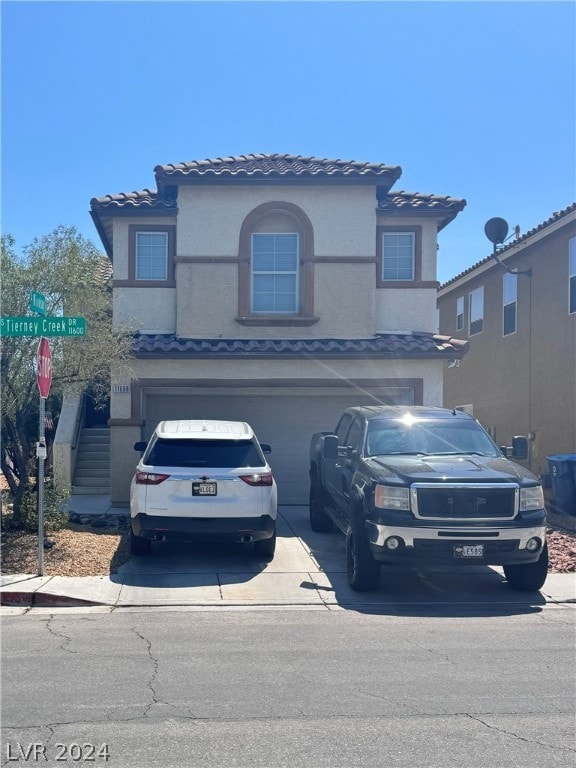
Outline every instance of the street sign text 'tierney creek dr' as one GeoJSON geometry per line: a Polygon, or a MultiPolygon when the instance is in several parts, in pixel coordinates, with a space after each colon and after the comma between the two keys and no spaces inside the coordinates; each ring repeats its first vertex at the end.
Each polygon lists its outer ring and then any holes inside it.
{"type": "Polygon", "coordinates": [[[86,319],[82,317],[44,317],[22,316],[5,316],[0,318],[0,336],[44,336],[48,337],[55,336],[82,337],[86,335],[86,319]]]}

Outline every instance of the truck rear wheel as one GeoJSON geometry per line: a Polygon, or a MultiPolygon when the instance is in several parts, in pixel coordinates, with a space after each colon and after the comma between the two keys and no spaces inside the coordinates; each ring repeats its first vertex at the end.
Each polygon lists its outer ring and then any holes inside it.
{"type": "Polygon", "coordinates": [[[332,530],[333,526],[331,518],[325,513],[321,489],[313,482],[310,487],[309,506],[309,513],[310,525],[313,531],[318,532],[328,532],[332,530]]]}
{"type": "Polygon", "coordinates": [[[365,534],[358,523],[348,528],[346,536],[347,574],[349,586],[354,590],[361,592],[374,590],[378,587],[380,574],[380,564],[373,557],[365,534]]]}
{"type": "Polygon", "coordinates": [[[547,576],[548,568],[548,553],[547,544],[545,543],[539,558],[536,562],[503,566],[504,573],[509,585],[513,590],[520,591],[538,591],[544,584],[547,576]]]}

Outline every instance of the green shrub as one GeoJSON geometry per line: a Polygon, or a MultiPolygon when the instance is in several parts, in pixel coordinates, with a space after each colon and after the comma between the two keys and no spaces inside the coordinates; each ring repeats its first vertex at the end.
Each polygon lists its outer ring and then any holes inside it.
{"type": "MultiPolygon", "coordinates": [[[[45,532],[57,531],[63,529],[68,524],[68,513],[64,507],[64,502],[70,497],[70,489],[54,486],[53,480],[45,481],[44,490],[44,522],[45,532]]],[[[29,489],[24,495],[21,503],[20,516],[23,530],[38,532],[38,502],[36,489],[29,489]]]]}

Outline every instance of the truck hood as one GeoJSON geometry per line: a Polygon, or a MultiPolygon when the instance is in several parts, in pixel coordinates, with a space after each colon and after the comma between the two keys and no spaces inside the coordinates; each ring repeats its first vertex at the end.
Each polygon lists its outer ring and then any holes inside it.
{"type": "Polygon", "coordinates": [[[389,482],[395,478],[404,485],[416,482],[466,482],[470,483],[497,482],[513,482],[522,485],[533,485],[539,481],[535,475],[523,467],[503,457],[459,456],[379,456],[367,460],[378,474],[382,473],[382,479],[389,482]]]}

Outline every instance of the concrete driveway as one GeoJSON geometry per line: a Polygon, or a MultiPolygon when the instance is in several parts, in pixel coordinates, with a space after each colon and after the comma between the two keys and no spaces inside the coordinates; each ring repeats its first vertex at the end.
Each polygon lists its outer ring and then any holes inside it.
{"type": "Polygon", "coordinates": [[[567,603],[576,599],[573,574],[550,574],[543,590],[535,593],[512,592],[508,587],[500,569],[477,566],[470,570],[452,569],[430,572],[383,566],[379,589],[372,593],[354,593],[347,584],[344,537],[338,532],[322,534],[310,530],[307,507],[285,506],[279,509],[277,550],[273,561],[267,562],[256,555],[250,545],[186,545],[154,543],[152,555],[144,557],[133,557],[114,574],[88,577],[39,577],[27,574],[3,576],[1,589],[3,605],[29,606],[90,604],[107,606],[111,608],[153,606],[283,606],[339,608],[367,608],[396,611],[420,607],[424,610],[439,604],[450,606],[451,613],[466,612],[474,605],[479,610],[509,610],[505,606],[538,607],[550,602],[567,603]]]}

